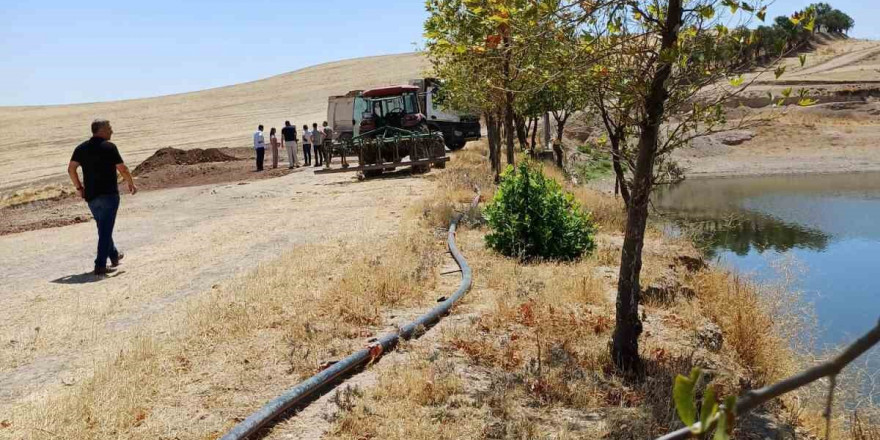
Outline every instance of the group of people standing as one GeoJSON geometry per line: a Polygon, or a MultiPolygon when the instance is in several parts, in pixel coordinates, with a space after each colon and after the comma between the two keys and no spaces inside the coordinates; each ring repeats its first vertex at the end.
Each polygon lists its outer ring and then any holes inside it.
{"type": "MultiPolygon", "coordinates": [[[[307,125],[303,125],[302,138],[303,160],[303,166],[312,166],[317,167],[324,166],[329,167],[330,161],[330,145],[333,139],[333,130],[325,120],[319,130],[318,123],[313,123],[311,131],[307,125]]],[[[276,128],[272,127],[269,134],[269,143],[272,155],[272,168],[277,168],[279,161],[279,148],[286,149],[287,153],[289,169],[301,167],[297,157],[298,144],[300,140],[295,126],[291,125],[290,121],[285,121],[284,126],[281,130],[281,139],[278,138],[276,128]]],[[[261,124],[253,136],[254,148],[256,152],[256,171],[263,171],[264,165],[266,144],[263,132],[265,127],[261,124]]]]}

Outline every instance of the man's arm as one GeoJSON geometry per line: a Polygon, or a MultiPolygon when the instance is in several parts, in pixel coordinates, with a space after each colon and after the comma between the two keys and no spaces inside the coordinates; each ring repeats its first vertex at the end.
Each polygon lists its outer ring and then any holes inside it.
{"type": "Polygon", "coordinates": [[[68,173],[71,180],[76,189],[77,193],[80,198],[84,198],[84,189],[78,175],[77,170],[80,166],[80,163],[70,160],[68,167],[68,173]]]}
{"type": "Polygon", "coordinates": [[[123,177],[127,184],[130,194],[136,194],[137,190],[135,184],[128,168],[124,163],[120,163],[116,165],[116,168],[123,177]]]}

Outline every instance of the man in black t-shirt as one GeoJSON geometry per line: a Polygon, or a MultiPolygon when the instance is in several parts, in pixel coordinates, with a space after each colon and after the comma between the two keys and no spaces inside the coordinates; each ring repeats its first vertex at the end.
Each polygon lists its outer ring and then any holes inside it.
{"type": "Polygon", "coordinates": [[[137,190],[130,173],[123,161],[115,144],[109,142],[114,132],[108,120],[96,119],[91,126],[93,137],[77,147],[74,151],[68,167],[68,173],[80,197],[85,199],[96,221],[98,230],[98,245],[94,273],[99,276],[116,270],[107,267],[107,259],[110,259],[112,267],[116,267],[124,256],[114,246],[112,234],[120,201],[117,183],[117,170],[124,177],[130,193],[135,194],[137,190]],[[84,184],[81,183],[77,171],[82,166],[84,184]]]}
{"type": "Polygon", "coordinates": [[[282,147],[287,149],[287,152],[289,164],[289,169],[299,167],[299,163],[297,161],[297,135],[296,128],[290,124],[290,121],[285,121],[285,126],[281,129],[282,137],[282,147]]]}

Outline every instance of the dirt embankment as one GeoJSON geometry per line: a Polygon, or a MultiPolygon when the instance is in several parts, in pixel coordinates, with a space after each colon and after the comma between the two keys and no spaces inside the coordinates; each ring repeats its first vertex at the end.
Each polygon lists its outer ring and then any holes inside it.
{"type": "Polygon", "coordinates": [[[144,175],[164,166],[173,165],[190,165],[213,162],[226,162],[240,160],[240,158],[234,156],[226,153],[216,148],[183,150],[171,147],[167,147],[158,150],[151,156],[142,162],[133,170],[132,175],[137,176],[144,175]]]}

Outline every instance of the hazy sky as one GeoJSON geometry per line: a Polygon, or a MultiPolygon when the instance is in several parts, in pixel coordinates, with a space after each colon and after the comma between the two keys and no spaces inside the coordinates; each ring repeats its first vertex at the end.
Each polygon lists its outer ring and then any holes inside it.
{"type": "MultiPolygon", "coordinates": [[[[197,90],[255,80],[324,62],[355,57],[412,51],[422,41],[422,23],[426,17],[423,0],[365,0],[285,1],[253,0],[244,3],[219,0],[76,1],[48,0],[35,1],[7,0],[0,3],[0,105],[37,105],[103,101],[152,96],[197,90]]],[[[880,39],[880,14],[876,13],[875,0],[833,0],[831,4],[855,17],[856,27],[853,36],[880,39]]],[[[768,22],[776,15],[787,14],[812,2],[808,0],[777,0],[768,10],[768,22]]]]}

